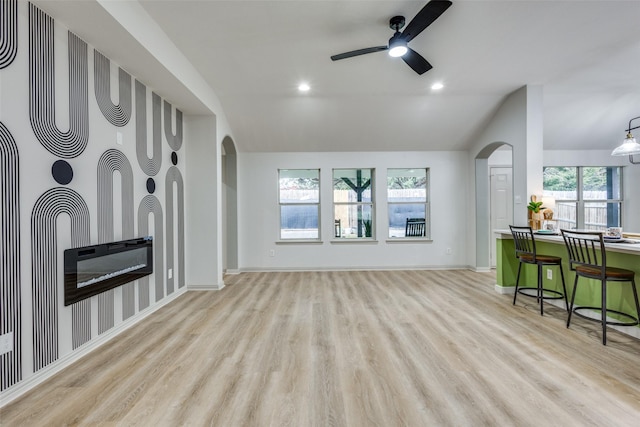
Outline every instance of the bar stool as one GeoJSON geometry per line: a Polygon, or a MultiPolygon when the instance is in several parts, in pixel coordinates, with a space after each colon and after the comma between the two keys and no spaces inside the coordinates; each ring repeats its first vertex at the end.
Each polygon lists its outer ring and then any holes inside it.
{"type": "Polygon", "coordinates": [[[581,317],[593,321],[599,321],[602,325],[602,343],[606,346],[606,325],[634,326],[639,324],[640,314],[640,307],[635,282],[635,272],[630,270],[606,266],[606,251],[602,232],[593,232],[561,230],[569,256],[571,270],[575,272],[575,278],[567,322],[567,329],[570,325],[572,312],[581,317]],[[626,282],[631,284],[633,292],[636,311],[636,317],[630,314],[607,308],[606,297],[607,282],[626,282]],[[579,277],[598,280],[601,284],[601,307],[587,306],[574,307],[574,303],[579,277]],[[602,312],[599,319],[580,314],[579,310],[593,310],[602,312]],[[629,321],[615,320],[607,320],[607,312],[616,314],[629,321]]]}
{"type": "Polygon", "coordinates": [[[565,307],[568,307],[567,296],[561,257],[537,254],[534,236],[531,227],[525,226],[515,226],[509,225],[514,240],[515,248],[515,254],[519,261],[515,292],[513,302],[515,306],[518,293],[530,297],[536,297],[540,305],[540,314],[543,315],[543,301],[546,299],[565,299],[565,307]],[[543,287],[542,266],[559,266],[562,282],[563,292],[561,292],[543,287]],[[532,264],[537,265],[537,287],[520,287],[519,282],[521,270],[523,264],[532,264]],[[536,290],[536,294],[527,293],[526,291],[536,290]]]}

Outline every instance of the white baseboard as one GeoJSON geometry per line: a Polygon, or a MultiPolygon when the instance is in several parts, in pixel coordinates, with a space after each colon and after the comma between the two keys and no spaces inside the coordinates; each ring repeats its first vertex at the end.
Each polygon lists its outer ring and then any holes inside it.
{"type": "Polygon", "coordinates": [[[448,265],[446,266],[376,266],[354,267],[285,267],[281,268],[277,267],[251,267],[239,269],[241,273],[248,272],[319,272],[342,271],[386,271],[419,270],[465,270],[470,268],[466,265],[456,265],[454,266],[448,265]]]}
{"type": "Polygon", "coordinates": [[[238,269],[226,269],[224,272],[224,274],[235,275],[240,274],[240,270],[238,269]]]}
{"type": "Polygon", "coordinates": [[[217,291],[223,289],[225,286],[224,282],[222,282],[215,285],[189,285],[188,288],[189,291],[217,291]]]}
{"type": "Polygon", "coordinates": [[[177,298],[187,292],[187,287],[182,287],[175,292],[167,296],[156,304],[141,311],[136,315],[117,325],[108,331],[98,336],[72,352],[59,358],[59,359],[25,379],[3,391],[0,395],[0,408],[6,405],[80,359],[108,342],[115,337],[141,321],[156,311],[177,298]]]}
{"type": "Polygon", "coordinates": [[[494,287],[495,291],[500,294],[508,294],[513,295],[515,292],[515,286],[511,286],[507,287],[501,286],[497,284],[495,284],[494,287]]]}

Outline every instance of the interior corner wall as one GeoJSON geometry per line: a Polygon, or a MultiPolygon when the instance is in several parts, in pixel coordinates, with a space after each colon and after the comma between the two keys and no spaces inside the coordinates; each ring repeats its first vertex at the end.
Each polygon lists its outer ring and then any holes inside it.
{"type": "Polygon", "coordinates": [[[186,121],[186,130],[190,144],[187,154],[188,176],[186,181],[187,215],[187,281],[189,289],[218,289],[222,288],[222,245],[220,235],[221,228],[218,224],[218,220],[221,216],[219,199],[220,187],[220,148],[216,141],[216,116],[187,116],[186,121]]]}
{"type": "MultiPolygon", "coordinates": [[[[505,143],[512,146],[513,154],[514,222],[519,224],[526,223],[527,213],[526,204],[530,193],[541,190],[542,180],[542,86],[525,86],[509,94],[500,106],[488,125],[479,133],[470,152],[469,166],[473,171],[478,167],[487,167],[483,161],[479,166],[476,160],[480,158],[487,158],[492,153],[484,148],[497,143],[505,143]]],[[[486,229],[479,229],[478,221],[481,214],[475,210],[481,205],[484,212],[488,207],[488,186],[481,185],[482,193],[478,193],[475,180],[480,172],[476,172],[468,186],[472,190],[471,198],[477,202],[469,211],[467,226],[469,230],[469,239],[474,241],[468,245],[468,258],[476,261],[476,268],[488,268],[490,262],[489,245],[484,243],[489,241],[489,223],[486,224],[486,229]]]]}
{"type": "Polygon", "coordinates": [[[116,64],[28,2],[16,2],[18,14],[3,15],[1,25],[18,36],[0,40],[11,54],[0,58],[0,168],[2,187],[2,262],[1,269],[2,302],[1,333],[12,336],[12,350],[0,355],[3,402],[38,383],[186,290],[185,282],[184,181],[189,141],[183,138],[182,112],[161,96],[162,88],[148,87],[126,72],[126,64],[116,64]],[[146,236],[154,237],[154,271],[152,275],[69,306],[64,306],[63,251],[68,248],[146,236]]]}

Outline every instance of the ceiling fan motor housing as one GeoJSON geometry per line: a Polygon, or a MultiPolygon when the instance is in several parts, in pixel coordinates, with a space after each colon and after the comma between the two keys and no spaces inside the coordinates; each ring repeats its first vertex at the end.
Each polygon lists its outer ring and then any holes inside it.
{"type": "Polygon", "coordinates": [[[390,19],[390,20],[389,24],[390,28],[397,32],[402,28],[404,27],[405,23],[405,17],[403,16],[395,16],[390,19]]]}

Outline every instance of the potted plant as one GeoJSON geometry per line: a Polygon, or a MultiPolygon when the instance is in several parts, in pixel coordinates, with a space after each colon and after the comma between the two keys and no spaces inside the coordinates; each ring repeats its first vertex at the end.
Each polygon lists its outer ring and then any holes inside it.
{"type": "Polygon", "coordinates": [[[363,219],[362,221],[364,229],[364,233],[365,237],[372,237],[372,222],[370,218],[366,218],[368,219],[363,219]]]}
{"type": "Polygon", "coordinates": [[[529,221],[531,228],[538,231],[541,227],[542,220],[541,219],[541,214],[540,214],[542,210],[547,209],[543,205],[543,201],[537,201],[537,197],[535,195],[531,196],[531,200],[527,206],[529,213],[529,221]]]}

